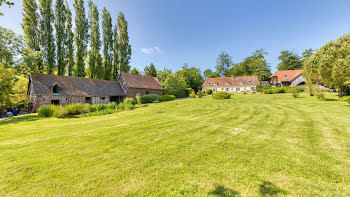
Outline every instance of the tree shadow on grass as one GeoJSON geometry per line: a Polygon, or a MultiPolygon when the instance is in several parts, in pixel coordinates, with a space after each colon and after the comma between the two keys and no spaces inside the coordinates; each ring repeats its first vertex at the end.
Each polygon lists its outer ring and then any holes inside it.
{"type": "Polygon", "coordinates": [[[207,194],[212,195],[220,197],[238,197],[239,195],[240,194],[236,191],[232,189],[224,187],[225,186],[220,185],[216,185],[215,189],[207,194]]]}
{"type": "Polygon", "coordinates": [[[269,196],[275,196],[279,194],[284,194],[284,195],[288,193],[286,191],[279,188],[272,183],[267,181],[263,181],[259,186],[260,187],[259,192],[260,192],[260,196],[264,196],[262,197],[269,196]]]}
{"type": "Polygon", "coordinates": [[[0,126],[3,125],[11,124],[13,123],[17,123],[25,121],[34,121],[39,119],[39,116],[36,114],[28,114],[30,115],[16,116],[0,121],[0,126]]]}
{"type": "Polygon", "coordinates": [[[339,101],[336,99],[330,98],[326,98],[322,101],[339,101]]]}

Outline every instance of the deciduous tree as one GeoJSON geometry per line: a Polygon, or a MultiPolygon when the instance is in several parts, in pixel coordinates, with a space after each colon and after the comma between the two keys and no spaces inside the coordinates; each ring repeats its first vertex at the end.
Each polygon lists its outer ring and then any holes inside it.
{"type": "Polygon", "coordinates": [[[144,74],[145,76],[149,76],[156,77],[157,75],[157,71],[153,63],[151,63],[150,66],[146,66],[144,69],[144,74]]]}
{"type": "Polygon", "coordinates": [[[113,61],[113,31],[111,14],[109,13],[105,7],[104,6],[102,13],[102,23],[103,45],[104,65],[104,79],[107,80],[111,80],[113,75],[112,67],[113,61]]]}
{"type": "Polygon", "coordinates": [[[232,67],[233,61],[232,63],[232,58],[228,53],[222,52],[220,53],[216,61],[216,72],[218,72],[219,73],[221,77],[226,77],[230,75],[230,68],[232,67]]]}
{"type": "Polygon", "coordinates": [[[278,70],[294,70],[301,69],[303,66],[301,59],[302,59],[300,56],[292,51],[286,50],[282,51],[281,50],[281,54],[278,58],[281,62],[277,65],[278,70]]]}

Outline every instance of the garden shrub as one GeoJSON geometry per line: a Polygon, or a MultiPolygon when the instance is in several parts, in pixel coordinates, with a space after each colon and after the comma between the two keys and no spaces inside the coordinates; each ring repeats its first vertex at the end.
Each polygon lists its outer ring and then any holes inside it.
{"type": "Polygon", "coordinates": [[[256,91],[253,91],[252,94],[256,94],[256,91]]]}
{"type": "Polygon", "coordinates": [[[201,90],[198,90],[197,94],[198,98],[202,98],[203,96],[203,94],[201,90]]]}
{"type": "Polygon", "coordinates": [[[135,100],[132,98],[125,98],[123,102],[126,103],[134,105],[136,104],[135,100]]]}
{"type": "Polygon", "coordinates": [[[126,103],[122,102],[124,103],[119,103],[117,108],[118,108],[119,111],[125,111],[134,109],[134,105],[133,105],[130,103],[126,103]]]}
{"type": "Polygon", "coordinates": [[[271,86],[267,84],[260,84],[256,86],[256,91],[259,92],[264,92],[264,89],[269,88],[271,88],[271,86]]]}
{"type": "Polygon", "coordinates": [[[40,106],[38,110],[38,115],[41,117],[52,117],[54,113],[55,109],[54,107],[56,106],[52,105],[48,105],[46,106],[40,106]]]}
{"type": "Polygon", "coordinates": [[[215,93],[214,92],[213,97],[215,99],[229,99],[230,98],[230,94],[227,92],[219,91],[215,93]]]}
{"type": "Polygon", "coordinates": [[[211,95],[213,91],[211,90],[213,89],[209,89],[205,90],[205,92],[207,95],[211,95]]]}
{"type": "Polygon", "coordinates": [[[338,98],[338,101],[345,102],[346,102],[350,103],[350,96],[342,96],[344,97],[338,98]]]}
{"type": "Polygon", "coordinates": [[[175,100],[175,96],[173,95],[163,95],[161,96],[160,96],[158,100],[160,101],[158,102],[161,102],[175,100]]]}
{"type": "Polygon", "coordinates": [[[136,101],[139,105],[141,102],[141,97],[140,93],[137,93],[135,99],[136,97],[136,101]]]}
{"type": "Polygon", "coordinates": [[[296,88],[292,93],[292,96],[295,98],[299,98],[299,92],[296,88]]]}
{"type": "Polygon", "coordinates": [[[149,94],[141,96],[141,103],[145,104],[146,103],[151,103],[157,100],[158,99],[158,95],[154,94],[149,94]]]}
{"type": "Polygon", "coordinates": [[[196,96],[195,91],[193,89],[190,95],[188,95],[192,98],[195,98],[196,96]]]}
{"type": "Polygon", "coordinates": [[[325,98],[325,94],[322,92],[318,92],[317,94],[317,98],[321,100],[324,100],[325,98]]]}

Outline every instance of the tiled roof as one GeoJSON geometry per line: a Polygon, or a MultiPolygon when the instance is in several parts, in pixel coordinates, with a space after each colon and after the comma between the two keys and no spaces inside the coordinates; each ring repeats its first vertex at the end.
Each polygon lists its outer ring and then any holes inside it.
{"type": "Polygon", "coordinates": [[[290,82],[291,81],[297,77],[301,74],[302,74],[303,70],[280,70],[276,72],[272,75],[269,77],[271,78],[275,76],[277,77],[279,81],[286,81],[290,82]]]}
{"type": "Polygon", "coordinates": [[[128,87],[135,88],[150,89],[159,90],[163,90],[163,89],[160,83],[156,77],[152,77],[148,76],[138,75],[127,73],[122,73],[122,75],[124,78],[128,86],[128,87]]]}
{"type": "Polygon", "coordinates": [[[259,85],[259,81],[257,77],[258,76],[241,76],[237,77],[230,77],[212,78],[207,78],[203,84],[202,86],[204,87],[213,86],[236,86],[255,85],[259,85]]]}
{"type": "Polygon", "coordinates": [[[86,78],[67,76],[51,75],[47,74],[31,73],[31,78],[34,88],[35,94],[39,94],[43,95],[52,94],[52,89],[50,88],[57,83],[59,86],[59,95],[82,96],[123,96],[125,95],[118,81],[113,81],[99,80],[86,78]]]}

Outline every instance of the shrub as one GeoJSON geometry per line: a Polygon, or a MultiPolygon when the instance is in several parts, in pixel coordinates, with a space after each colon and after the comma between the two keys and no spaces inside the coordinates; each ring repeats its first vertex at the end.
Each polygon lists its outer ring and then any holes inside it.
{"type": "Polygon", "coordinates": [[[146,103],[151,103],[157,100],[158,99],[158,95],[154,94],[149,94],[141,96],[141,103],[145,104],[146,103]]]}
{"type": "Polygon", "coordinates": [[[196,96],[195,91],[193,89],[190,95],[188,95],[192,98],[195,98],[196,96]]]}
{"type": "Polygon", "coordinates": [[[107,104],[107,109],[109,109],[113,110],[117,108],[117,104],[114,102],[110,102],[112,103],[107,104]]]}
{"type": "Polygon", "coordinates": [[[247,92],[243,92],[243,94],[249,94],[247,92]]]}
{"type": "Polygon", "coordinates": [[[64,107],[67,112],[67,115],[75,115],[85,113],[87,113],[91,111],[97,111],[99,106],[95,105],[86,104],[76,103],[72,103],[74,104],[65,105],[64,107]]]}
{"type": "Polygon", "coordinates": [[[38,115],[41,117],[52,117],[54,113],[54,105],[49,105],[45,106],[40,106],[38,110],[38,115]]]}
{"type": "Polygon", "coordinates": [[[340,98],[339,97],[338,101],[345,102],[349,102],[350,104],[350,96],[344,96],[340,98]]]}
{"type": "Polygon", "coordinates": [[[119,111],[131,110],[134,109],[134,105],[133,105],[130,103],[119,103],[117,108],[118,108],[119,111]]]}
{"type": "Polygon", "coordinates": [[[161,102],[175,100],[175,96],[173,95],[163,95],[161,96],[160,96],[158,100],[160,101],[158,102],[161,102]]]}
{"type": "Polygon", "coordinates": [[[322,92],[318,92],[317,97],[318,99],[323,100],[325,99],[325,94],[322,92]]]}
{"type": "Polygon", "coordinates": [[[298,90],[294,90],[292,93],[292,96],[295,98],[299,98],[299,91],[298,90]]]}
{"type": "Polygon", "coordinates": [[[219,91],[215,93],[214,92],[213,97],[215,99],[229,99],[230,98],[230,94],[227,92],[219,91]]]}
{"type": "Polygon", "coordinates": [[[137,103],[140,104],[141,102],[141,97],[140,93],[137,93],[135,98],[136,98],[137,103]]]}
{"type": "Polygon", "coordinates": [[[207,95],[211,95],[213,91],[211,90],[213,89],[209,89],[205,90],[205,92],[207,95]]]}
{"type": "Polygon", "coordinates": [[[256,86],[256,91],[259,92],[264,92],[264,89],[269,88],[271,88],[271,86],[267,84],[260,84],[256,86]]]}
{"type": "Polygon", "coordinates": [[[256,94],[256,91],[253,91],[252,94],[256,94]]]}
{"type": "Polygon", "coordinates": [[[134,105],[136,104],[135,100],[132,98],[125,98],[123,102],[126,103],[134,105]]]}
{"type": "Polygon", "coordinates": [[[271,88],[264,88],[263,91],[264,94],[272,94],[272,92],[271,88]]]}
{"type": "Polygon", "coordinates": [[[197,93],[198,98],[202,98],[203,96],[202,91],[200,89],[197,93]]]}

